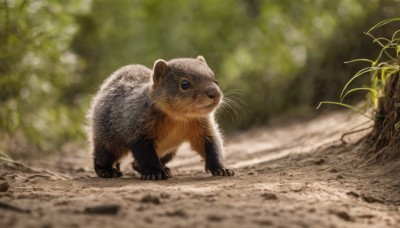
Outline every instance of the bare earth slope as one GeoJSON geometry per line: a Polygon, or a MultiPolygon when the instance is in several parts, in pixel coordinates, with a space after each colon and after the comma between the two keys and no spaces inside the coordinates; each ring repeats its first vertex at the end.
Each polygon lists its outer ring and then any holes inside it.
{"type": "Polygon", "coordinates": [[[184,146],[179,152],[178,156],[170,166],[175,174],[174,178],[164,181],[141,181],[128,165],[129,158],[123,168],[125,175],[118,179],[98,179],[92,170],[91,156],[85,152],[73,151],[68,154],[58,154],[41,160],[29,161],[20,161],[27,166],[9,163],[0,166],[0,181],[5,192],[0,192],[0,227],[269,227],[400,227],[400,179],[396,171],[390,170],[391,165],[359,167],[359,149],[350,143],[356,141],[369,131],[364,131],[345,137],[349,144],[342,144],[340,138],[343,133],[369,125],[364,118],[348,113],[335,113],[318,117],[312,120],[255,129],[226,138],[226,162],[228,167],[236,168],[237,177],[212,177],[203,171],[203,165],[197,155],[184,146]],[[5,181],[10,185],[7,191],[5,181]]]}

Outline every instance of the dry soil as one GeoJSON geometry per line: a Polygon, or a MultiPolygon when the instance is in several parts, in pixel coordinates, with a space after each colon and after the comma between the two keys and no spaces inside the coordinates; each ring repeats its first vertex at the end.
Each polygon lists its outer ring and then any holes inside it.
{"type": "Polygon", "coordinates": [[[364,166],[359,145],[353,144],[368,133],[368,130],[355,133],[345,137],[346,144],[341,139],[342,134],[357,129],[363,128],[372,124],[365,119],[353,114],[340,112],[323,115],[313,119],[256,128],[225,137],[225,159],[227,167],[234,168],[237,175],[233,177],[213,177],[204,172],[204,166],[198,155],[191,151],[187,146],[183,146],[170,166],[174,174],[174,178],[163,181],[141,181],[136,173],[129,168],[129,158],[123,165],[124,177],[116,179],[103,179],[96,177],[93,171],[91,157],[86,150],[71,149],[39,160],[23,160],[12,163],[2,163],[0,167],[0,227],[196,227],[400,227],[400,180],[397,171],[392,164],[364,166]]]}

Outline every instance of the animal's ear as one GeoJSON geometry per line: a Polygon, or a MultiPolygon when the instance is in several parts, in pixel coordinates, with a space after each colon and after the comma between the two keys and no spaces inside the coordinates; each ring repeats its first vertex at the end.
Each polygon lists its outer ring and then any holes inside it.
{"type": "Polygon", "coordinates": [[[153,81],[155,85],[157,85],[163,77],[167,75],[169,73],[170,69],[170,67],[166,61],[162,59],[158,59],[160,60],[155,61],[153,69],[153,81]]]}
{"type": "Polygon", "coordinates": [[[206,61],[204,57],[200,55],[199,56],[198,55],[196,59],[200,60],[206,63],[206,61]]]}

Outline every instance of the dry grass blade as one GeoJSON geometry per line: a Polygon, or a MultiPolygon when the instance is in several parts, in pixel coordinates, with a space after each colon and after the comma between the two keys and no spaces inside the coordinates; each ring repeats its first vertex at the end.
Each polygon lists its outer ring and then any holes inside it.
{"type": "Polygon", "coordinates": [[[378,28],[385,25],[395,21],[400,21],[400,18],[389,18],[391,19],[387,19],[382,21],[378,23],[366,32],[369,33],[377,28],[378,28]]]}
{"type": "Polygon", "coordinates": [[[358,108],[354,106],[339,102],[323,101],[322,103],[321,101],[317,107],[318,110],[322,105],[326,104],[337,105],[345,107],[354,111],[355,112],[356,112],[370,119],[372,119],[373,118],[365,113],[365,112],[358,108]]]}

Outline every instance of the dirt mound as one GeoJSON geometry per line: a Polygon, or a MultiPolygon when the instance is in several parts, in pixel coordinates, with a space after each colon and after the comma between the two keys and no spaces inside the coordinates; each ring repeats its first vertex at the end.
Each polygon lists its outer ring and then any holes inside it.
{"type": "Polygon", "coordinates": [[[336,113],[319,117],[313,120],[289,124],[258,128],[227,137],[225,154],[227,166],[236,169],[237,177],[212,177],[203,171],[204,167],[197,155],[184,146],[171,166],[175,178],[164,181],[141,181],[138,177],[128,166],[129,158],[123,166],[124,176],[118,179],[101,179],[96,177],[91,166],[91,156],[84,151],[67,154],[59,154],[40,160],[3,164],[0,169],[0,227],[179,227],[376,227],[397,226],[400,222],[400,181],[393,170],[384,169],[380,166],[360,166],[358,147],[352,144],[367,134],[367,131],[352,134],[344,139],[350,143],[345,144],[339,139],[343,133],[359,128],[364,128],[367,123],[361,117],[347,113],[336,113]]]}

